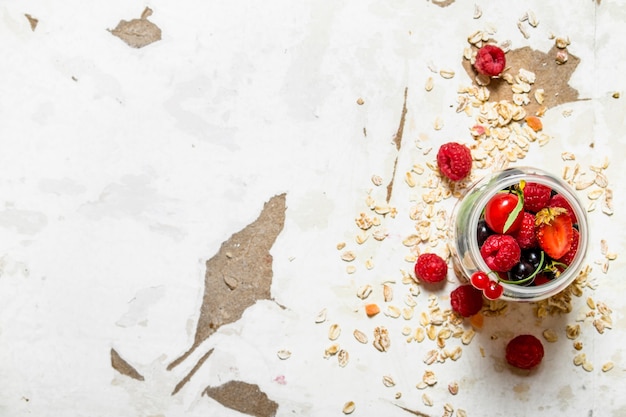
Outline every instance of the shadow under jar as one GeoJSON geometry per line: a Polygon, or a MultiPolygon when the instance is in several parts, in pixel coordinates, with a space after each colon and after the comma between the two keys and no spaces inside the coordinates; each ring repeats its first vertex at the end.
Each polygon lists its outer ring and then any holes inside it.
{"type": "Polygon", "coordinates": [[[588,226],[586,212],[572,188],[562,180],[540,169],[529,167],[517,167],[495,172],[482,178],[470,186],[463,197],[454,208],[452,216],[453,248],[453,260],[456,271],[461,273],[467,281],[475,271],[490,271],[481,254],[478,242],[478,225],[483,216],[484,208],[488,201],[496,194],[511,187],[518,185],[522,180],[528,183],[538,183],[550,187],[553,193],[560,194],[566,199],[573,211],[577,221],[575,226],[579,234],[578,248],[575,257],[570,263],[560,274],[549,281],[538,285],[523,285],[500,282],[505,291],[500,299],[511,301],[538,301],[552,296],[560,292],[573,282],[582,268],[588,245],[588,226]]]}

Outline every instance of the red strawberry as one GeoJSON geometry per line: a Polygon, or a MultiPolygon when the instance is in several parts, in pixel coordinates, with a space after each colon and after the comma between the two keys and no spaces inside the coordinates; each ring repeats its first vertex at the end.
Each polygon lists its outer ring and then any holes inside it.
{"type": "Polygon", "coordinates": [[[546,207],[551,197],[551,188],[542,184],[529,182],[530,183],[526,183],[523,189],[524,203],[524,210],[529,211],[535,213],[546,207]]]}
{"type": "Polygon", "coordinates": [[[543,209],[536,214],[536,224],[537,228],[536,232],[539,245],[547,255],[554,259],[559,259],[565,255],[570,249],[572,245],[573,235],[573,230],[572,221],[566,209],[557,207],[543,209]]]}
{"type": "Polygon", "coordinates": [[[576,224],[577,220],[576,216],[570,204],[567,199],[560,194],[556,194],[551,197],[547,205],[549,207],[560,207],[566,209],[572,221],[572,224],[576,224]]]}
{"type": "Polygon", "coordinates": [[[535,217],[532,213],[524,212],[522,222],[520,227],[516,233],[513,236],[518,243],[521,249],[528,249],[537,246],[537,241],[535,233],[535,217]]]}
{"type": "Polygon", "coordinates": [[[561,262],[569,266],[574,259],[576,255],[578,247],[579,241],[579,232],[574,227],[573,230],[573,235],[572,244],[569,250],[564,256],[559,259],[559,262],[561,262]]]}

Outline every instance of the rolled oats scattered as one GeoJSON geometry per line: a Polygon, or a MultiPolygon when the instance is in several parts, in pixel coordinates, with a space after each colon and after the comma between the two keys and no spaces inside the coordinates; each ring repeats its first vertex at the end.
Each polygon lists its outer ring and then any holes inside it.
{"type": "Polygon", "coordinates": [[[349,360],[349,352],[344,349],[340,349],[337,355],[338,361],[340,367],[344,367],[348,364],[349,360]]]}
{"type": "Polygon", "coordinates": [[[423,327],[417,327],[415,330],[414,336],[414,340],[420,343],[425,340],[425,332],[423,327]]]}
{"type": "Polygon", "coordinates": [[[453,395],[457,395],[459,390],[459,386],[458,382],[454,381],[448,384],[448,391],[453,395]]]}
{"type": "Polygon", "coordinates": [[[373,344],[376,349],[382,352],[387,352],[390,347],[391,342],[390,341],[388,331],[385,327],[379,326],[374,329],[374,339],[373,344]]]}
{"type": "Polygon", "coordinates": [[[579,366],[586,362],[586,354],[584,353],[580,353],[576,355],[575,355],[573,359],[573,361],[574,365],[579,366]]]}
{"type": "Polygon", "coordinates": [[[610,361],[605,363],[602,366],[602,370],[603,372],[607,372],[614,368],[614,363],[610,361]]]}
{"type": "Polygon", "coordinates": [[[429,386],[433,386],[438,382],[436,376],[434,372],[430,370],[426,370],[423,375],[421,380],[429,386]]]}
{"type": "Polygon", "coordinates": [[[289,350],[285,349],[282,349],[277,352],[278,359],[284,360],[288,359],[291,355],[291,353],[289,350]]]}
{"type": "Polygon", "coordinates": [[[425,364],[430,365],[434,363],[437,359],[440,352],[436,349],[432,349],[425,353],[427,354],[423,357],[423,361],[425,364]]]}
{"type": "Polygon", "coordinates": [[[475,335],[475,331],[474,330],[470,328],[471,329],[467,329],[463,334],[461,338],[461,340],[464,345],[468,345],[471,342],[475,335]]]}
{"type": "Polygon", "coordinates": [[[337,354],[339,350],[339,346],[337,343],[333,343],[335,344],[331,344],[328,348],[325,349],[324,357],[327,358],[328,358],[337,354]]]}
{"type": "Polygon", "coordinates": [[[383,382],[384,386],[388,387],[392,387],[396,385],[395,381],[394,380],[391,376],[387,375],[384,375],[382,381],[383,379],[383,382]]]}
{"type": "Polygon", "coordinates": [[[398,307],[391,305],[389,305],[385,311],[384,314],[389,317],[393,318],[397,318],[400,317],[401,313],[401,311],[398,307]]]}
{"type": "Polygon", "coordinates": [[[325,308],[321,310],[320,310],[315,319],[315,323],[322,323],[326,321],[327,313],[327,309],[325,308]]]}
{"type": "Polygon", "coordinates": [[[455,76],[455,72],[453,70],[449,69],[441,69],[439,72],[440,76],[445,79],[450,79],[454,77],[455,76]]]}
{"type": "Polygon", "coordinates": [[[355,252],[351,251],[346,251],[342,253],[341,258],[343,261],[350,262],[354,261],[356,259],[356,255],[355,252]]]}
{"type": "Polygon", "coordinates": [[[369,284],[366,284],[362,286],[357,290],[357,296],[361,299],[365,299],[370,296],[373,291],[373,287],[369,284]]]}
{"type": "Polygon", "coordinates": [[[557,341],[558,340],[558,336],[557,332],[553,329],[545,329],[542,334],[545,340],[551,343],[553,343],[557,341]]]}
{"type": "Polygon", "coordinates": [[[557,48],[561,49],[565,49],[570,43],[569,37],[557,37],[555,40],[555,44],[557,48]]]}
{"type": "Polygon", "coordinates": [[[382,185],[383,181],[383,178],[379,175],[373,175],[371,178],[372,183],[376,186],[378,186],[382,185]]]}
{"type": "Polygon", "coordinates": [[[475,19],[479,19],[482,15],[482,11],[481,7],[477,4],[474,5],[474,9],[473,18],[475,19]]]}
{"type": "Polygon", "coordinates": [[[430,91],[432,90],[434,86],[434,82],[433,77],[428,77],[425,84],[425,89],[426,91],[430,91]]]}
{"type": "Polygon", "coordinates": [[[341,328],[339,325],[339,324],[334,323],[329,327],[328,338],[331,340],[336,340],[339,336],[341,332],[341,328]]]}
{"type": "Polygon", "coordinates": [[[342,411],[345,414],[350,414],[354,412],[356,407],[354,402],[353,401],[349,401],[344,404],[342,411]]]}
{"type": "Polygon", "coordinates": [[[357,329],[356,328],[353,332],[353,335],[357,341],[363,344],[365,344],[368,342],[368,338],[366,334],[361,331],[357,329]]]}
{"type": "Polygon", "coordinates": [[[584,361],[582,364],[582,368],[586,371],[588,372],[592,372],[594,368],[593,364],[592,363],[588,361],[584,361]]]}

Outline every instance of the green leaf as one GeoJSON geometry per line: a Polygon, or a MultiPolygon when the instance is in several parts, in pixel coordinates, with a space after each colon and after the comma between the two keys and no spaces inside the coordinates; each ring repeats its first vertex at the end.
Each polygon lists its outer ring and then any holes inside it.
{"type": "Polygon", "coordinates": [[[517,193],[518,200],[516,205],[512,212],[508,216],[503,228],[503,233],[506,233],[508,231],[515,221],[520,212],[523,210],[524,203],[523,200],[523,194],[521,193],[517,193]]]}

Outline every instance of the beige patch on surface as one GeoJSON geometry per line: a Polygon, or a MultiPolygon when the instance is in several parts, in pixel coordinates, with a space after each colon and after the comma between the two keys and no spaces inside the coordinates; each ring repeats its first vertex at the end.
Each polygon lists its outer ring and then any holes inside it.
{"type": "Polygon", "coordinates": [[[35,31],[36,28],[39,22],[40,21],[36,18],[27,13],[25,15],[30,25],[32,31],[35,31]]]}
{"type": "Polygon", "coordinates": [[[144,377],[131,365],[125,360],[121,357],[115,349],[111,349],[110,353],[111,359],[111,364],[114,369],[121,374],[129,377],[139,381],[144,381],[144,377]]]}
{"type": "Polygon", "coordinates": [[[278,404],[268,398],[266,394],[261,391],[257,385],[251,384],[241,381],[230,381],[218,387],[207,387],[203,393],[226,407],[242,413],[257,417],[271,417],[275,416],[278,408],[278,404]]]}
{"type": "Polygon", "coordinates": [[[116,28],[110,31],[113,35],[121,39],[130,46],[134,48],[141,48],[157,41],[161,40],[161,29],[155,24],[148,20],[148,17],[152,15],[153,11],[149,8],[147,6],[139,19],[133,19],[129,21],[121,20],[116,27],[116,28]]]}
{"type": "MultiPolygon", "coordinates": [[[[526,47],[513,50],[506,53],[506,72],[515,76],[521,68],[535,73],[536,79],[532,89],[544,88],[545,94],[543,104],[539,104],[534,100],[524,107],[528,114],[534,114],[543,106],[550,108],[569,102],[579,101],[578,91],[569,85],[570,79],[580,62],[580,58],[570,54],[566,63],[558,64],[555,58],[559,49],[554,45],[547,53],[526,47]]],[[[503,100],[512,101],[513,93],[510,85],[503,78],[493,78],[487,87],[490,92],[490,101],[496,102],[503,100]]],[[[469,61],[464,59],[462,64],[471,79],[475,79],[477,73],[469,61]]]]}

